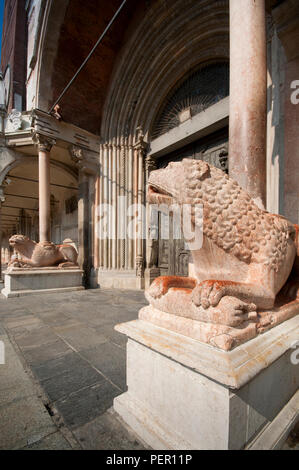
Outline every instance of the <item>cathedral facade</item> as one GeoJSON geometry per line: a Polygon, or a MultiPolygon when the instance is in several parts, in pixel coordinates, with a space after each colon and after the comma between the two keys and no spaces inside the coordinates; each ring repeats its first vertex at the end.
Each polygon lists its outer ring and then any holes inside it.
{"type": "Polygon", "coordinates": [[[189,252],[183,240],[170,231],[168,237],[162,237],[163,215],[159,213],[154,224],[150,222],[152,215],[146,202],[147,182],[151,171],[184,158],[202,159],[231,175],[247,190],[261,208],[285,216],[294,223],[299,223],[298,179],[299,175],[299,29],[298,1],[294,0],[141,0],[80,2],[76,0],[6,0],[5,5],[1,64],[2,72],[0,172],[1,220],[1,259],[4,266],[10,257],[8,239],[12,234],[21,233],[37,241],[41,235],[58,244],[70,238],[78,249],[80,265],[84,271],[85,287],[115,287],[133,289],[145,288],[158,275],[188,275],[189,252]],[[42,174],[39,169],[45,154],[49,164],[42,174]],[[50,200],[49,210],[43,206],[42,200],[50,200]]]}

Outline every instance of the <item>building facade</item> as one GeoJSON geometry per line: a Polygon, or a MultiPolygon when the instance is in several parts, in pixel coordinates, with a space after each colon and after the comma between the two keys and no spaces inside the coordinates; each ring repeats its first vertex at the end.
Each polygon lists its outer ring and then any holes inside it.
{"type": "Polygon", "coordinates": [[[163,274],[187,275],[189,254],[182,240],[171,235],[165,239],[161,236],[162,214],[158,217],[156,227],[149,229],[150,212],[146,204],[146,187],[150,171],[183,158],[203,159],[227,172],[247,189],[260,207],[285,216],[295,223],[299,222],[298,180],[299,176],[299,8],[297,0],[173,0],[128,0],[84,67],[60,100],[55,113],[53,106],[91,50],[121,4],[120,0],[84,2],[77,0],[6,0],[5,5],[1,66],[4,80],[10,84],[7,102],[2,110],[0,172],[2,263],[6,263],[9,256],[8,238],[14,233],[22,233],[37,241],[41,233],[41,223],[52,242],[59,243],[70,237],[78,246],[80,264],[85,273],[85,286],[144,288],[157,276],[163,274]],[[42,175],[39,171],[44,153],[49,157],[49,167],[42,175]],[[50,177],[50,184],[39,189],[40,178],[50,177]],[[42,197],[50,198],[50,210],[43,209],[42,197]]]}

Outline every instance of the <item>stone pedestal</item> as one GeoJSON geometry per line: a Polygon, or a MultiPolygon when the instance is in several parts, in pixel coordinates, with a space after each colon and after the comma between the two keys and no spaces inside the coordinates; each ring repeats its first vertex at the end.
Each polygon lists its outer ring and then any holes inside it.
{"type": "Polygon", "coordinates": [[[136,270],[124,270],[102,269],[97,269],[97,282],[99,287],[106,288],[113,288],[135,290],[144,289],[144,278],[138,278],[136,275],[136,270]]]}
{"type": "Polygon", "coordinates": [[[138,320],[118,325],[116,330],[128,336],[127,355],[127,379],[128,391],[114,400],[114,408],[128,425],[151,447],[157,449],[243,449],[253,444],[258,448],[277,448],[277,435],[284,435],[298,418],[298,402],[299,366],[294,359],[294,345],[299,337],[299,316],[297,315],[265,333],[230,351],[222,351],[214,347],[142,320],[138,320]],[[267,432],[271,426],[271,433],[267,432]]]}
{"type": "Polygon", "coordinates": [[[6,298],[43,293],[64,292],[85,289],[82,285],[82,279],[83,271],[78,268],[68,268],[62,269],[54,267],[48,267],[44,268],[33,268],[29,269],[15,268],[11,270],[7,270],[4,274],[4,288],[1,292],[6,298]]]}

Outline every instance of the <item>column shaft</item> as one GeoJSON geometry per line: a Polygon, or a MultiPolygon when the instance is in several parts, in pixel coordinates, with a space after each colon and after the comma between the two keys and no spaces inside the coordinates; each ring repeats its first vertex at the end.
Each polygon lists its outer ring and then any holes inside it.
{"type": "Polygon", "coordinates": [[[47,241],[51,241],[51,224],[50,201],[51,192],[50,191],[50,155],[51,147],[56,142],[52,140],[40,135],[36,135],[35,139],[38,145],[39,171],[39,238],[40,242],[47,241]]]}
{"type": "Polygon", "coordinates": [[[266,64],[266,37],[265,0],[230,0],[230,113],[229,136],[229,172],[231,177],[238,181],[241,186],[248,191],[258,205],[264,208],[266,196],[266,97],[267,87],[266,64]]]}

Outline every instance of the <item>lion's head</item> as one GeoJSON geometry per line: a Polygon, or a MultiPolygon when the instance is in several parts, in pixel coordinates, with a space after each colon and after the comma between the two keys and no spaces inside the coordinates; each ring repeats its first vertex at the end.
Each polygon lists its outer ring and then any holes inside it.
{"type": "Polygon", "coordinates": [[[151,172],[149,180],[148,199],[150,203],[165,203],[170,204],[174,202],[185,203],[187,202],[188,195],[186,192],[188,186],[187,182],[189,181],[198,188],[205,179],[210,178],[210,166],[205,162],[201,160],[183,159],[182,161],[169,163],[166,168],[159,169],[151,172]]]}
{"type": "Polygon", "coordinates": [[[27,244],[30,240],[28,237],[21,234],[16,234],[9,238],[9,245],[14,248],[17,249],[17,248],[27,244]]]}

